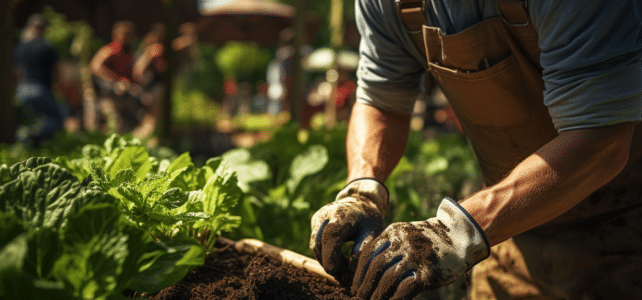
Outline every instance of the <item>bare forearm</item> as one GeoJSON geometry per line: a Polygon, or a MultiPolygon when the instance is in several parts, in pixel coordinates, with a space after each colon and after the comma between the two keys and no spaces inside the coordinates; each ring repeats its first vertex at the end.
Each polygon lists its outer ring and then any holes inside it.
{"type": "Polygon", "coordinates": [[[96,68],[94,72],[94,74],[98,76],[100,78],[107,81],[117,81],[121,79],[117,74],[108,68],[104,66],[99,66],[101,67],[96,68]]]}
{"type": "Polygon", "coordinates": [[[634,126],[631,122],[598,128],[564,132],[523,161],[502,181],[467,198],[461,204],[475,219],[483,229],[491,245],[497,244],[513,236],[542,224],[565,212],[615,177],[624,167],[627,161],[634,126]]]}
{"type": "Polygon", "coordinates": [[[355,102],[351,115],[347,141],[348,181],[363,177],[372,177],[384,182],[402,157],[408,137],[410,115],[399,113],[383,111],[371,106],[355,102]]]}

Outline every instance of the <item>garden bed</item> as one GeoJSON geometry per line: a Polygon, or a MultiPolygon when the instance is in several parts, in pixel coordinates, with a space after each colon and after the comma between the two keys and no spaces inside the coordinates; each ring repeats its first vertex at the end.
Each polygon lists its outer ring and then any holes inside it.
{"type": "Polygon", "coordinates": [[[133,295],[137,298],[144,298],[156,300],[201,299],[215,300],[232,299],[321,299],[325,300],[346,299],[357,299],[350,296],[349,289],[331,284],[329,280],[306,270],[289,265],[281,265],[275,260],[263,254],[241,253],[232,245],[219,242],[217,245],[220,251],[207,257],[205,265],[192,269],[182,280],[170,287],[166,288],[155,294],[133,295]]]}

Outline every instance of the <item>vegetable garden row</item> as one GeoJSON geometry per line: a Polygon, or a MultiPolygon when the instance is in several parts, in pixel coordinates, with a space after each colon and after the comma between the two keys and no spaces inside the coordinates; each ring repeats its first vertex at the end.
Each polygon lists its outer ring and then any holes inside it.
{"type": "MultiPolygon", "coordinates": [[[[41,149],[23,149],[28,159],[15,157],[15,147],[3,145],[0,149],[0,202],[0,299],[119,299],[126,291],[155,292],[179,282],[191,268],[202,265],[208,256],[216,255],[215,241],[222,234],[233,239],[254,238],[310,256],[307,246],[310,234],[309,219],[315,211],[333,198],[345,183],[345,127],[304,131],[295,126],[285,126],[275,132],[269,141],[249,149],[234,149],[214,158],[193,158],[187,153],[176,155],[166,149],[147,149],[140,141],[115,135],[80,139],[64,136],[41,149]]],[[[391,209],[387,222],[431,217],[442,196],[458,197],[478,187],[477,167],[465,141],[459,135],[445,135],[426,142],[419,133],[414,133],[402,161],[386,183],[391,192],[391,209]]]]}

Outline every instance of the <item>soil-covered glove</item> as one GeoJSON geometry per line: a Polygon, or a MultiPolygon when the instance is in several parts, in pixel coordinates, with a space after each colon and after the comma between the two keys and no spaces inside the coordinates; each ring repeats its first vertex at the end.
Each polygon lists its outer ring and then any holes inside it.
{"type": "Polygon", "coordinates": [[[312,232],[310,242],[310,248],[324,269],[341,283],[347,286],[350,282],[353,273],[348,271],[356,266],[361,249],[376,237],[384,228],[383,216],[388,203],[388,191],[382,183],[374,179],[368,178],[363,178],[352,181],[337,195],[336,200],[318,210],[313,216],[311,222],[312,232]],[[349,262],[341,252],[343,244],[349,241],[355,241],[349,261],[353,267],[349,268],[349,262]]]}
{"type": "Polygon", "coordinates": [[[450,198],[445,198],[440,204],[436,216],[425,221],[392,223],[375,240],[365,247],[360,257],[353,281],[352,290],[353,295],[365,299],[411,299],[423,291],[440,287],[450,283],[470,269],[474,265],[489,256],[490,250],[488,242],[482,230],[472,217],[458,204],[450,198]]]}

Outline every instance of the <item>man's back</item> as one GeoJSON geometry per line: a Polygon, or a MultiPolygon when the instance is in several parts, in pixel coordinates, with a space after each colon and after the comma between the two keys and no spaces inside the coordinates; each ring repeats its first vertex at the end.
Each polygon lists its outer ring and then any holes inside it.
{"type": "Polygon", "coordinates": [[[20,43],[16,48],[14,55],[15,62],[19,65],[23,73],[21,78],[21,82],[36,83],[42,84],[48,88],[51,88],[53,81],[53,75],[54,67],[58,59],[55,49],[42,38],[38,37],[25,42],[20,43]]]}

